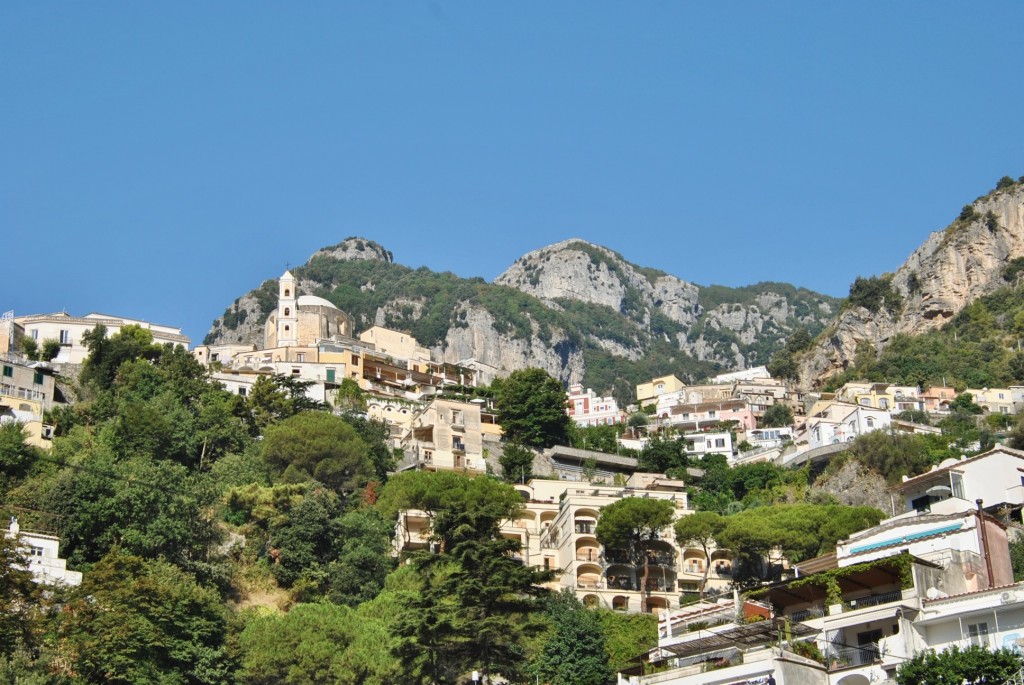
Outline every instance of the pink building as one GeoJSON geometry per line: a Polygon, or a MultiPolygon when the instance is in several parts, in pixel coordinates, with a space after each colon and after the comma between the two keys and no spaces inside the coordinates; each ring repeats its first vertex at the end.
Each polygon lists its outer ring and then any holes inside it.
{"type": "Polygon", "coordinates": [[[567,413],[577,425],[584,426],[615,425],[624,421],[624,414],[618,407],[614,397],[598,397],[591,388],[585,389],[579,384],[573,384],[569,389],[567,403],[567,413]]]}

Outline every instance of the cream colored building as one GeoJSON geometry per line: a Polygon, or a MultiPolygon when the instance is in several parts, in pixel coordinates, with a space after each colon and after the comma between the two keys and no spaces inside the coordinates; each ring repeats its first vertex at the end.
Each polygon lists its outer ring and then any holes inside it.
{"type": "Polygon", "coordinates": [[[372,345],[379,354],[395,358],[422,363],[429,362],[431,358],[428,350],[419,344],[413,336],[405,332],[392,330],[379,326],[374,326],[362,332],[358,337],[361,341],[372,345]]]}
{"type": "Polygon", "coordinates": [[[310,295],[298,296],[295,279],[289,270],[279,278],[279,289],[278,306],[268,317],[265,325],[264,348],[269,349],[279,347],[302,346],[313,347],[321,340],[343,337],[351,337],[353,333],[353,326],[351,317],[337,308],[334,304],[323,298],[310,295]]]}
{"type": "Polygon", "coordinates": [[[483,474],[486,470],[483,454],[480,405],[441,399],[435,399],[413,417],[409,428],[402,439],[401,446],[410,457],[409,467],[430,470],[459,470],[472,474],[483,474]]]}
{"type": "Polygon", "coordinates": [[[964,391],[972,395],[974,403],[982,407],[986,413],[1005,414],[1015,414],[1012,391],[1008,388],[985,388],[979,389],[969,388],[964,391]]]}
{"type": "Polygon", "coordinates": [[[29,444],[48,449],[51,445],[51,427],[43,423],[44,413],[53,407],[55,390],[53,370],[46,362],[30,362],[13,355],[0,355],[0,369],[3,373],[0,377],[0,423],[16,422],[21,424],[27,433],[29,444]]]}

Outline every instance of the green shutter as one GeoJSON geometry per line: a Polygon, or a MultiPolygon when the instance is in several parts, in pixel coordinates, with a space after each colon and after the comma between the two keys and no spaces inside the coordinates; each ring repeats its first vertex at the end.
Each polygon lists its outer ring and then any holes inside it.
{"type": "Polygon", "coordinates": [[[326,376],[327,382],[334,383],[335,381],[335,369],[326,369],[326,376]]]}

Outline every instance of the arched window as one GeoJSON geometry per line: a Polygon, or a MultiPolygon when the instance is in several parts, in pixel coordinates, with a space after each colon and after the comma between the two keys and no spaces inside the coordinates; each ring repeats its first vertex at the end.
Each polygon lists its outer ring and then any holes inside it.
{"type": "Polygon", "coordinates": [[[290,289],[287,289],[287,287],[284,291],[284,296],[286,297],[290,297],[290,289]]]}
{"type": "Polygon", "coordinates": [[[286,316],[290,316],[290,308],[286,307],[284,310],[284,315],[286,316]]]}

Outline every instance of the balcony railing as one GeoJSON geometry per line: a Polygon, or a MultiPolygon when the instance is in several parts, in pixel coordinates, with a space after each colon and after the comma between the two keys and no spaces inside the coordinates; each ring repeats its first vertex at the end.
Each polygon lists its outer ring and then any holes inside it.
{"type": "Polygon", "coordinates": [[[585,534],[590,535],[594,534],[595,524],[591,523],[575,523],[575,532],[578,534],[585,534]]]}
{"type": "Polygon", "coordinates": [[[902,598],[902,593],[899,589],[894,591],[888,592],[848,601],[843,603],[843,611],[851,611],[874,606],[900,601],[902,598]]]}
{"type": "Polygon", "coordinates": [[[790,617],[790,619],[795,622],[800,622],[817,618],[824,617],[825,612],[823,607],[813,607],[795,612],[790,617]]]}
{"type": "Polygon", "coordinates": [[[826,660],[831,671],[863,666],[872,664],[881,659],[881,653],[878,643],[869,643],[855,647],[851,646],[831,649],[826,652],[826,660]]]}
{"type": "Polygon", "coordinates": [[[601,562],[601,555],[599,550],[593,549],[579,549],[576,554],[576,561],[601,562]]]}

